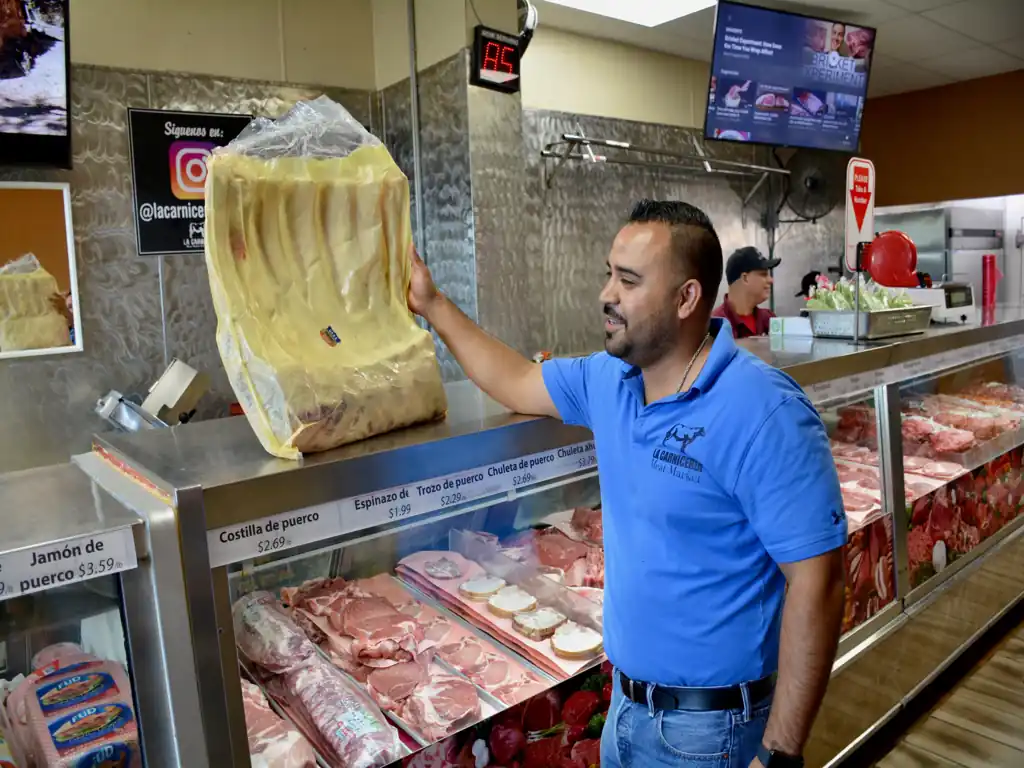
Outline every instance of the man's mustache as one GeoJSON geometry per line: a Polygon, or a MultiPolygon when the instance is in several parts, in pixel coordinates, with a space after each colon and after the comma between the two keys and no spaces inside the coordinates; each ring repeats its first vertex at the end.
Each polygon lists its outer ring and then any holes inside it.
{"type": "Polygon", "coordinates": [[[618,322],[625,323],[625,318],[615,311],[611,305],[606,304],[603,311],[605,315],[613,320],[618,322]]]}

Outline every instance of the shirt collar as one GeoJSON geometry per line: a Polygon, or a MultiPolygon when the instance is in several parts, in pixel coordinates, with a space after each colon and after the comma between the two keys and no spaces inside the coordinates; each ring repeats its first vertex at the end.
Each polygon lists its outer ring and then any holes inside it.
{"type": "MultiPolygon", "coordinates": [[[[692,393],[703,393],[709,389],[732,360],[738,351],[729,323],[725,319],[712,317],[710,321],[709,332],[712,336],[710,353],[700,373],[690,389],[665,400],[680,400],[692,393]]],[[[643,399],[641,370],[637,367],[622,362],[622,380],[636,380],[634,386],[639,385],[641,401],[643,399]]]]}

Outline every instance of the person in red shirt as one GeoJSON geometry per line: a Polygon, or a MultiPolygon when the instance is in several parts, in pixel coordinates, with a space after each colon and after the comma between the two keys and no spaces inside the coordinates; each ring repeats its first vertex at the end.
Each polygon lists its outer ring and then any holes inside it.
{"type": "Polygon", "coordinates": [[[736,250],[726,262],[725,273],[728,284],[728,292],[722,304],[714,310],[713,316],[726,319],[729,323],[735,338],[768,335],[773,312],[758,306],[769,298],[773,281],[770,271],[779,265],[780,259],[767,259],[754,247],[748,246],[736,250]]]}

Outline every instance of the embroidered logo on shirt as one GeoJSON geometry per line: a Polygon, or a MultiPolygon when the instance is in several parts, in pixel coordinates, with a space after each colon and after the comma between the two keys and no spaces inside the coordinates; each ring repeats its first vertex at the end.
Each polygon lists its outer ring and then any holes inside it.
{"type": "Polygon", "coordinates": [[[685,455],[687,447],[693,443],[698,439],[705,436],[705,431],[703,427],[688,427],[682,424],[678,424],[671,427],[666,433],[663,439],[663,446],[677,450],[681,453],[685,455]]]}
{"type": "Polygon", "coordinates": [[[690,482],[699,483],[703,465],[697,460],[686,453],[687,448],[706,435],[704,427],[691,427],[681,424],[675,424],[664,435],[661,446],[654,450],[652,460],[652,468],[656,470],[690,482]]]}
{"type": "Polygon", "coordinates": [[[839,510],[833,509],[831,512],[832,521],[835,526],[841,525],[846,519],[846,515],[844,510],[840,509],[839,510]]]}

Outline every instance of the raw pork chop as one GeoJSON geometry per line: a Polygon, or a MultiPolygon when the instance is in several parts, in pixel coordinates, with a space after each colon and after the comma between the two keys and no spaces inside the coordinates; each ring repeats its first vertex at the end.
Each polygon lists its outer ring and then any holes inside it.
{"type": "Polygon", "coordinates": [[[246,680],[242,680],[242,694],[250,756],[253,768],[316,768],[315,752],[307,740],[292,726],[272,711],[266,698],[259,688],[246,680]]]}
{"type": "Polygon", "coordinates": [[[417,688],[408,699],[404,711],[404,716],[411,723],[426,737],[431,740],[438,740],[459,729],[476,721],[480,716],[480,703],[475,687],[467,681],[453,675],[431,675],[429,682],[417,688]]]}
{"type": "Polygon", "coordinates": [[[584,538],[592,542],[599,544],[603,542],[603,524],[602,513],[600,509],[582,508],[576,508],[573,512],[571,523],[572,527],[578,531],[584,538]]]}
{"type": "Polygon", "coordinates": [[[353,638],[352,649],[353,655],[365,662],[370,659],[391,659],[395,661],[410,661],[415,657],[419,643],[423,640],[423,631],[413,618],[400,612],[385,599],[376,597],[350,599],[339,614],[331,614],[329,620],[332,626],[344,634],[353,638]]]}
{"type": "Polygon", "coordinates": [[[372,671],[367,678],[367,687],[372,696],[383,709],[389,711],[399,711],[408,697],[412,694],[415,689],[427,679],[427,671],[422,663],[417,661],[398,663],[389,667],[379,668],[372,671]]]}

